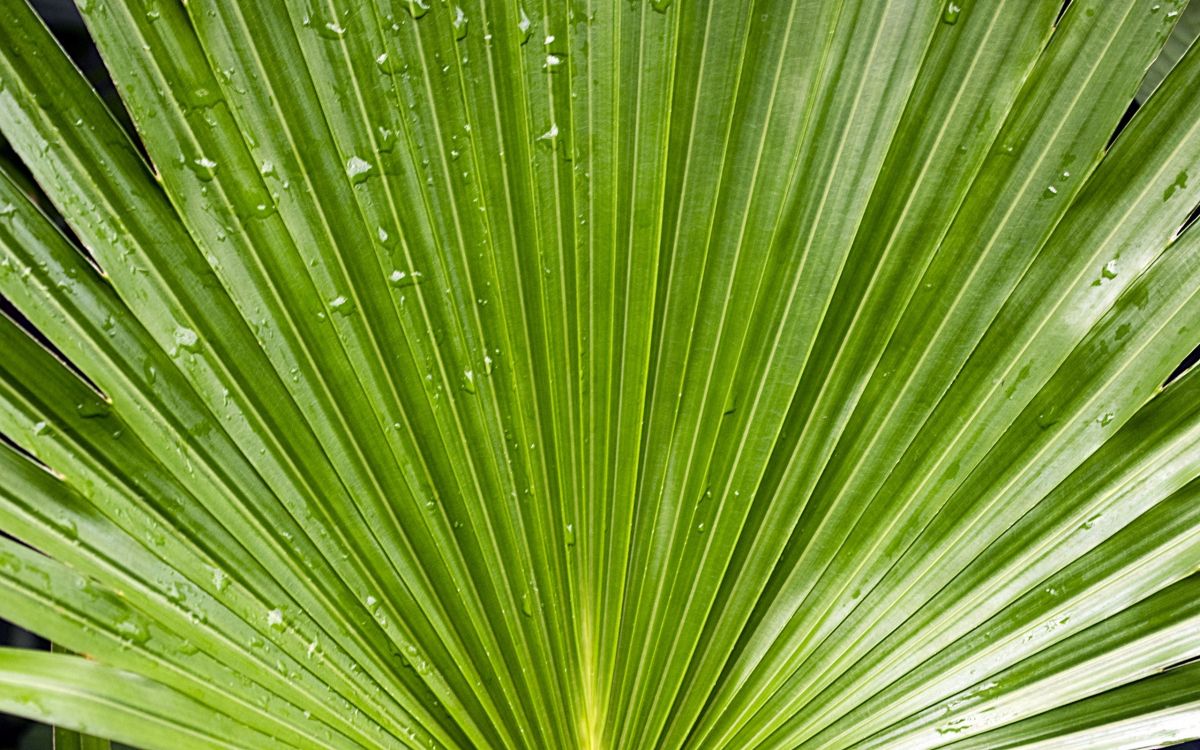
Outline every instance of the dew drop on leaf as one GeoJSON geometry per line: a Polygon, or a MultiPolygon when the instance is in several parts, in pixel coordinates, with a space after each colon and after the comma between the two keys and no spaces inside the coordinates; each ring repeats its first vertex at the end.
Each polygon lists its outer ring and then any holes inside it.
{"type": "Polygon", "coordinates": [[[421,282],[421,273],[418,271],[407,272],[399,269],[392,271],[388,277],[388,281],[391,286],[398,288],[415,285],[421,282]]]}
{"type": "Polygon", "coordinates": [[[468,19],[461,6],[455,6],[455,16],[452,22],[456,40],[461,41],[467,36],[468,28],[468,19]]]}
{"type": "Polygon", "coordinates": [[[352,182],[356,184],[360,183],[366,179],[373,168],[372,164],[357,156],[352,156],[347,160],[346,167],[346,173],[350,177],[352,182]]]}
{"type": "Polygon", "coordinates": [[[1054,409],[1052,408],[1037,414],[1036,422],[1040,429],[1048,429],[1059,421],[1059,419],[1054,409]]]}
{"type": "Polygon", "coordinates": [[[532,22],[522,7],[519,11],[519,16],[518,29],[521,35],[520,42],[523,45],[527,43],[531,36],[532,22]]]}
{"type": "Polygon", "coordinates": [[[196,351],[199,347],[199,338],[196,332],[190,328],[181,326],[175,329],[174,336],[174,340],[177,346],[188,351],[196,351]]]}
{"type": "Polygon", "coordinates": [[[415,19],[420,19],[429,11],[429,5],[423,0],[404,0],[404,6],[411,16],[415,19]]]}
{"type": "Polygon", "coordinates": [[[111,413],[111,405],[106,401],[102,399],[87,399],[77,404],[77,412],[81,418],[90,419],[106,417],[111,413]]]}
{"type": "Polygon", "coordinates": [[[213,160],[204,156],[186,162],[190,170],[202,181],[208,182],[215,178],[218,170],[218,164],[213,160]]]}
{"type": "Polygon", "coordinates": [[[184,95],[184,102],[189,110],[206,109],[214,106],[221,98],[221,91],[215,86],[205,86],[201,85],[186,89],[184,95]]]}
{"type": "Polygon", "coordinates": [[[382,73],[389,76],[395,75],[401,71],[398,61],[391,55],[385,52],[375,58],[376,64],[382,73]]]}
{"type": "Polygon", "coordinates": [[[1162,198],[1165,203],[1168,200],[1174,195],[1177,190],[1187,187],[1188,173],[1185,171],[1180,171],[1176,176],[1174,180],[1164,191],[1162,198]]]}
{"type": "Polygon", "coordinates": [[[273,201],[265,201],[254,205],[250,212],[250,218],[263,219],[269,217],[275,213],[276,207],[273,201]]]}
{"type": "Polygon", "coordinates": [[[126,619],[119,622],[116,627],[117,633],[127,640],[125,641],[135,644],[143,644],[149,640],[149,632],[145,625],[134,619],[126,619]]]}

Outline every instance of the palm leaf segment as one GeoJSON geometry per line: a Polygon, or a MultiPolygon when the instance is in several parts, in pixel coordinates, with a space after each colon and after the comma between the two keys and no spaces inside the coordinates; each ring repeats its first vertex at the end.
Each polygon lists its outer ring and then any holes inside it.
{"type": "Polygon", "coordinates": [[[580,747],[607,748],[1130,747],[1198,734],[1200,666],[1177,666],[1200,653],[1200,375],[1160,385],[1200,336],[1200,231],[1179,231],[1200,196],[1200,52],[1186,53],[1112,145],[1107,141],[1184,8],[1179,0],[1075,0],[1060,18],[1058,1],[770,0],[729,2],[316,0],[79,1],[148,154],[134,146],[21,0],[1,0],[0,127],[91,257],[79,252],[9,173],[0,182],[0,289],[73,365],[69,367],[9,320],[0,325],[0,430],[29,455],[0,450],[0,527],[25,543],[0,542],[0,614],[91,658],[0,650],[0,708],[148,748],[580,747]]]}

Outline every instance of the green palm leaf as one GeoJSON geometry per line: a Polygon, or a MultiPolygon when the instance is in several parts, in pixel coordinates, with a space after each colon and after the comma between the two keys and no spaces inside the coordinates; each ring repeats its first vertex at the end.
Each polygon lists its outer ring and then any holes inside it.
{"type": "Polygon", "coordinates": [[[1023,0],[449,1],[395,0],[78,0],[138,133],[131,140],[23,0],[0,0],[0,127],[43,192],[7,166],[0,173],[0,290],[55,351],[8,318],[0,326],[0,526],[0,614],[80,655],[0,651],[0,709],[57,724],[63,747],[103,747],[91,734],[146,748],[729,748],[1140,747],[1200,736],[1200,453],[1200,374],[1164,383],[1200,337],[1200,231],[1182,228],[1200,200],[1200,54],[1180,0],[1023,0]],[[1111,136],[1140,86],[1146,102],[1113,143],[1111,136]]]}

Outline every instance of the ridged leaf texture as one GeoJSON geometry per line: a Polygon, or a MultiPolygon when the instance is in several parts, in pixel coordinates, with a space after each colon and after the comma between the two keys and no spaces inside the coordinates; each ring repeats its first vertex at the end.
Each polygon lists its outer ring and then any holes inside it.
{"type": "Polygon", "coordinates": [[[1200,736],[1200,497],[1200,374],[1167,379],[1200,340],[1200,230],[1184,228],[1200,199],[1200,56],[1178,0],[926,0],[77,0],[133,124],[128,131],[80,75],[24,0],[0,0],[0,128],[37,184],[10,163],[0,176],[0,291],[22,315],[0,330],[0,545],[0,615],[61,645],[68,653],[0,650],[0,709],[59,725],[62,747],[106,748],[101,736],[143,748],[547,748],[552,749],[1141,748],[1200,736]],[[1145,101],[1113,138],[1140,87],[1145,101]]]}

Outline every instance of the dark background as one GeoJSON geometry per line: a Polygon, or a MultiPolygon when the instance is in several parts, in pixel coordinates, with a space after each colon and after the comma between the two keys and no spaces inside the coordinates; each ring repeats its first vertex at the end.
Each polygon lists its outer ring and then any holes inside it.
{"type": "MultiPolygon", "coordinates": [[[[31,0],[32,4],[43,17],[63,46],[117,116],[128,125],[129,120],[116,94],[114,87],[74,5],[73,0],[31,0]]],[[[0,714],[0,750],[48,750],[51,746],[51,733],[48,727],[21,718],[0,714]]],[[[0,644],[28,648],[48,648],[48,642],[0,619],[0,644]]],[[[1200,359],[1200,347],[1196,348],[1179,366],[1167,381],[1173,379],[1200,359]]],[[[24,319],[4,298],[0,296],[0,312],[22,323],[24,319]]],[[[10,164],[19,165],[19,161],[7,144],[0,141],[0,159],[10,164]]],[[[1138,102],[1134,101],[1117,129],[1118,134],[1138,108],[1138,102]]],[[[1200,740],[1174,746],[1174,750],[1200,750],[1200,740]]],[[[1064,9],[1071,1],[1065,0],[1064,9]]]]}

